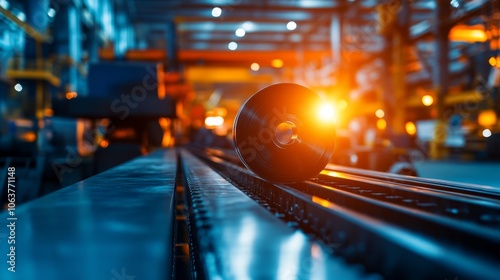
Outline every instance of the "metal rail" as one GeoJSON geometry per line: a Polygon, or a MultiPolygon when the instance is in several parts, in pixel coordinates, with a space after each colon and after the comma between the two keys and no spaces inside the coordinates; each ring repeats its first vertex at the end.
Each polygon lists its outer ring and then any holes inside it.
{"type": "MultiPolygon", "coordinates": [[[[385,186],[377,183],[361,182],[356,178],[350,178],[350,184],[334,182],[337,178],[328,177],[328,185],[321,185],[326,182],[318,178],[316,183],[310,182],[295,184],[289,186],[272,184],[254,176],[251,172],[218,156],[214,156],[213,150],[210,155],[197,152],[203,158],[227,179],[253,196],[265,201],[271,206],[299,223],[301,228],[312,233],[332,246],[333,251],[352,261],[362,263],[368,271],[376,271],[389,278],[473,278],[494,279],[499,272],[500,231],[496,228],[474,224],[444,215],[439,211],[423,211],[431,204],[424,204],[417,208],[411,203],[394,203],[392,195],[368,188],[385,186]]],[[[393,184],[385,189],[395,189],[399,193],[434,198],[433,207],[442,206],[446,209],[455,207],[459,203],[464,203],[463,207],[476,207],[477,214],[486,209],[498,211],[498,205],[492,199],[482,209],[480,204],[474,204],[474,200],[461,194],[454,196],[450,194],[444,197],[442,192],[423,191],[417,188],[402,189],[393,184]]]]}
{"type": "Polygon", "coordinates": [[[188,226],[191,237],[191,251],[196,253],[192,255],[192,263],[195,279],[332,279],[332,277],[340,279],[370,279],[370,275],[356,269],[352,266],[346,265],[340,258],[331,256],[324,245],[316,241],[311,241],[306,235],[291,228],[247,196],[205,164],[186,151],[180,151],[186,191],[186,201],[189,209],[188,226]]]}
{"type": "MultiPolygon", "coordinates": [[[[312,178],[310,182],[323,184],[334,188],[402,206],[409,207],[434,214],[456,219],[494,228],[500,228],[500,193],[497,189],[489,192],[489,188],[484,186],[477,189],[465,184],[459,184],[455,185],[450,182],[438,181],[406,176],[342,167],[334,165],[330,165],[316,178],[312,178]]],[[[207,153],[243,167],[238,158],[231,152],[212,149],[206,149],[207,153]]]]}

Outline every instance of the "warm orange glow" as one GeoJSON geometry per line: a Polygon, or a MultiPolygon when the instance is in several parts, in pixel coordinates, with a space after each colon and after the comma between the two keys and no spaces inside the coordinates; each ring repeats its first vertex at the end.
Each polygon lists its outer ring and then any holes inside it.
{"type": "Polygon", "coordinates": [[[328,122],[335,122],[336,120],[336,112],[334,106],[330,104],[326,103],[320,106],[318,112],[318,116],[320,120],[328,122]]]}
{"type": "Polygon", "coordinates": [[[327,208],[333,207],[333,204],[329,201],[316,196],[312,196],[312,202],[327,208]]]}
{"type": "Polygon", "coordinates": [[[157,80],[158,84],[157,89],[157,95],[159,99],[164,99],[166,95],[167,91],[166,85],[165,82],[165,78],[166,74],[163,69],[163,65],[159,63],[159,64],[156,65],[157,75],[157,80]]]}
{"type": "Polygon", "coordinates": [[[47,107],[44,111],[45,116],[48,117],[52,117],[54,114],[52,109],[48,108],[47,107]]]}
{"type": "Polygon", "coordinates": [[[215,127],[222,126],[224,123],[224,118],[220,116],[210,116],[205,119],[205,125],[208,127],[215,127]]]}
{"type": "Polygon", "coordinates": [[[66,99],[70,100],[77,97],[79,95],[75,92],[67,92],[66,95],[66,99]]]}
{"type": "Polygon", "coordinates": [[[497,122],[497,118],[496,114],[494,110],[485,110],[479,113],[478,120],[479,125],[483,126],[484,127],[489,127],[494,126],[497,122]]]}
{"type": "Polygon", "coordinates": [[[411,122],[407,122],[405,125],[406,132],[410,135],[415,135],[417,130],[416,127],[415,123],[411,122]]]}
{"type": "Polygon", "coordinates": [[[387,125],[387,122],[383,119],[378,119],[376,124],[378,129],[382,130],[386,129],[387,125]]]}
{"type": "Polygon", "coordinates": [[[227,116],[227,109],[223,107],[217,107],[212,110],[206,113],[209,115],[215,116],[219,116],[223,117],[227,116]]]}
{"type": "Polygon", "coordinates": [[[490,65],[492,66],[496,66],[497,64],[497,59],[494,57],[490,57],[489,62],[490,65]]]}
{"type": "Polygon", "coordinates": [[[252,69],[250,70],[257,71],[260,69],[260,65],[257,63],[252,63],[250,67],[252,69]]]}
{"type": "Polygon", "coordinates": [[[422,97],[422,101],[423,105],[427,106],[431,106],[434,102],[434,98],[430,95],[425,95],[422,97]]]}
{"type": "Polygon", "coordinates": [[[488,38],[483,26],[481,25],[468,26],[466,25],[457,25],[450,30],[449,37],[450,41],[456,41],[473,43],[476,42],[486,42],[488,38]]]}
{"type": "Polygon", "coordinates": [[[271,61],[271,65],[275,68],[281,68],[285,65],[284,64],[283,60],[279,59],[274,59],[271,61]]]}
{"type": "Polygon", "coordinates": [[[164,129],[168,128],[170,124],[170,120],[166,118],[159,118],[159,122],[160,126],[164,129]]]}
{"type": "Polygon", "coordinates": [[[104,141],[101,141],[99,146],[104,149],[105,147],[106,149],[109,145],[109,142],[106,140],[102,140],[104,141]]]}
{"type": "Polygon", "coordinates": [[[343,110],[347,108],[348,104],[349,103],[345,100],[343,99],[339,101],[338,104],[338,108],[341,110],[343,110]]]}
{"type": "Polygon", "coordinates": [[[37,138],[35,133],[30,131],[31,132],[27,132],[23,134],[19,137],[20,139],[31,143],[36,141],[36,137],[37,138]]]}
{"type": "Polygon", "coordinates": [[[382,109],[378,109],[375,113],[375,114],[377,117],[378,118],[384,118],[385,114],[385,113],[382,109]]]}
{"type": "Polygon", "coordinates": [[[171,120],[167,118],[159,118],[159,123],[163,131],[162,143],[162,147],[170,147],[173,142],[173,139],[170,128],[171,122],[171,120]]]}
{"type": "Polygon", "coordinates": [[[162,147],[170,147],[172,145],[173,141],[172,134],[171,135],[170,130],[165,130],[162,139],[162,147]]]}

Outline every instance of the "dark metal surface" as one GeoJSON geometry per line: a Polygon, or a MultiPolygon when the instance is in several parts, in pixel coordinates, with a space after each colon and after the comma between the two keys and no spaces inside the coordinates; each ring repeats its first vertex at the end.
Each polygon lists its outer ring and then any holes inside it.
{"type": "MultiPolygon", "coordinates": [[[[6,228],[3,224],[0,232],[2,236],[0,245],[2,269],[0,271],[0,279],[32,280],[37,279],[65,280],[70,279],[118,279],[167,279],[172,273],[172,246],[174,194],[177,158],[174,149],[159,152],[137,159],[44,197],[21,206],[16,211],[17,220],[16,225],[16,273],[9,272],[6,268],[8,245],[5,239],[8,233],[6,228]]],[[[7,221],[8,213],[4,212],[0,214],[0,221],[7,221]]]]}
{"type": "Polygon", "coordinates": [[[264,208],[243,193],[207,166],[186,151],[181,152],[191,214],[189,220],[190,229],[194,239],[193,247],[198,251],[194,266],[200,267],[198,277],[210,279],[358,279],[368,277],[344,263],[340,259],[328,254],[324,246],[309,240],[304,233],[289,227],[264,208]]]}

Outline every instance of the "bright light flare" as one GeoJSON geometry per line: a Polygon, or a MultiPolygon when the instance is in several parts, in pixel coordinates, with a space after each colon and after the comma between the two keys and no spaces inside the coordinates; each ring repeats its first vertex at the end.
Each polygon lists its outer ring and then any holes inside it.
{"type": "Polygon", "coordinates": [[[14,88],[17,92],[21,92],[23,89],[22,85],[18,83],[18,84],[15,85],[14,88]]]}
{"type": "Polygon", "coordinates": [[[291,22],[288,22],[286,26],[288,30],[290,30],[291,31],[296,29],[297,28],[297,24],[293,21],[289,21],[291,22]]]}
{"type": "Polygon", "coordinates": [[[78,95],[77,92],[67,92],[66,95],[66,99],[70,100],[76,98],[77,98],[78,95]]]}
{"type": "Polygon", "coordinates": [[[260,65],[257,63],[252,63],[250,67],[252,69],[250,70],[257,71],[260,69],[260,65]]]}
{"type": "Polygon", "coordinates": [[[241,28],[239,28],[235,31],[235,35],[238,37],[244,37],[246,33],[245,29],[241,28]]]}
{"type": "Polygon", "coordinates": [[[50,8],[47,13],[47,15],[51,18],[53,18],[56,14],[56,10],[54,8],[50,8]]]}
{"type": "Polygon", "coordinates": [[[229,50],[233,50],[232,51],[237,49],[238,45],[236,42],[230,42],[228,45],[229,50]]]}
{"type": "Polygon", "coordinates": [[[210,116],[205,119],[205,125],[208,127],[218,127],[223,125],[224,123],[224,118],[220,116],[210,116]]]}
{"type": "Polygon", "coordinates": [[[384,118],[385,114],[385,113],[382,109],[378,109],[375,113],[375,114],[377,117],[378,118],[384,118]]]}
{"type": "Polygon", "coordinates": [[[106,140],[102,140],[99,145],[100,147],[104,149],[108,147],[109,146],[109,142],[106,140]]]}
{"type": "Polygon", "coordinates": [[[406,132],[410,135],[415,135],[416,133],[416,129],[417,131],[415,123],[411,122],[407,122],[405,125],[406,132]]]}
{"type": "Polygon", "coordinates": [[[490,57],[489,62],[490,65],[492,66],[496,66],[497,64],[497,59],[494,57],[490,57]]]}
{"type": "Polygon", "coordinates": [[[336,112],[335,107],[331,104],[326,103],[328,104],[323,104],[319,107],[318,114],[319,119],[326,122],[335,122],[337,121],[336,116],[336,112]]]}
{"type": "Polygon", "coordinates": [[[271,61],[271,65],[275,68],[281,68],[285,65],[284,64],[283,60],[279,59],[274,59],[271,61]]]}
{"type": "Polygon", "coordinates": [[[422,98],[422,102],[424,106],[431,106],[434,102],[434,98],[430,95],[424,95],[422,98]]]}
{"type": "Polygon", "coordinates": [[[378,119],[376,124],[378,129],[381,130],[385,130],[387,126],[387,123],[385,119],[378,119]]]}
{"type": "Polygon", "coordinates": [[[496,113],[494,110],[490,109],[491,110],[485,110],[480,112],[478,118],[478,124],[484,127],[491,127],[497,124],[497,118],[496,113]]]}
{"type": "Polygon", "coordinates": [[[487,138],[491,136],[492,134],[491,130],[489,129],[484,129],[482,132],[483,137],[487,138]]]}
{"type": "Polygon", "coordinates": [[[212,9],[212,13],[211,13],[213,17],[220,17],[222,13],[222,9],[218,7],[215,7],[212,9]]]}

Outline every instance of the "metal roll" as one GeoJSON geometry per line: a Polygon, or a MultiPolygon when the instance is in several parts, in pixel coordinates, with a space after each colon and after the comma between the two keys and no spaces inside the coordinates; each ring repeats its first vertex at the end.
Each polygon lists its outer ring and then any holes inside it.
{"type": "Polygon", "coordinates": [[[320,115],[324,103],[316,93],[305,87],[290,83],[282,83],[269,86],[259,91],[249,98],[241,108],[236,117],[233,130],[233,135],[237,154],[246,167],[260,177],[271,182],[284,183],[300,182],[317,175],[327,164],[333,152],[335,141],[335,129],[333,120],[320,115]]]}

